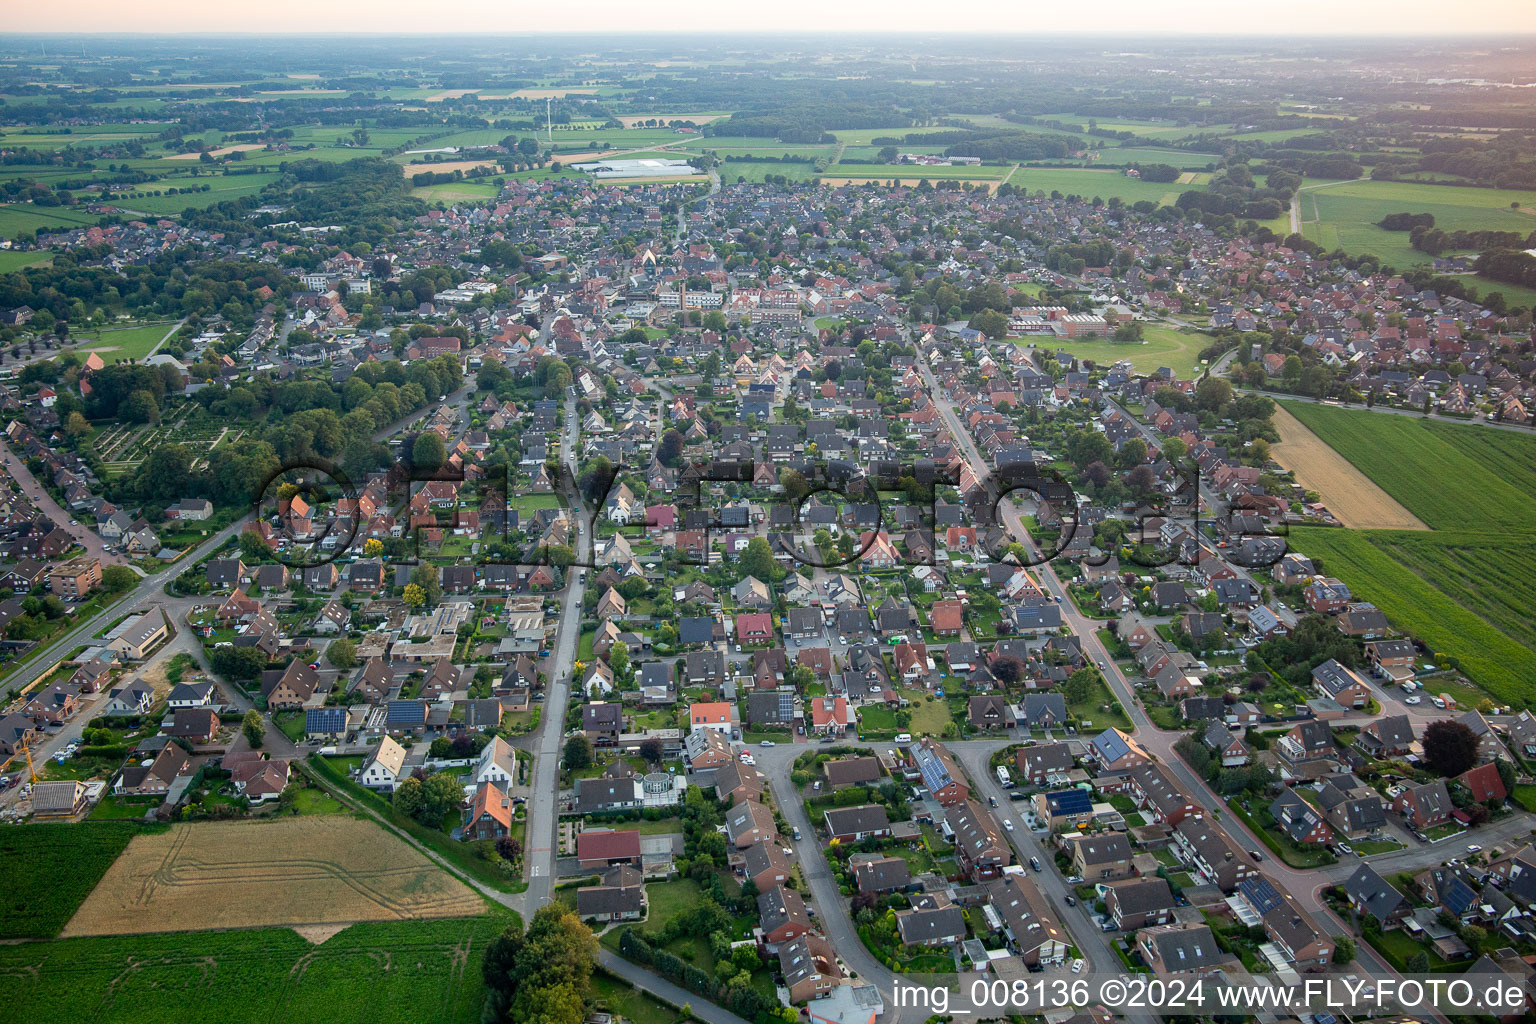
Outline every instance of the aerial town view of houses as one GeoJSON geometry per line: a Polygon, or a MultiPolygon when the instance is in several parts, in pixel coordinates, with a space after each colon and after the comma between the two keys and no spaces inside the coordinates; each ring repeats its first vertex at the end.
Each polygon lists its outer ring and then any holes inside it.
{"type": "MultiPolygon", "coordinates": [[[[784,1024],[917,1024],[946,1015],[899,998],[907,977],[1032,984],[1109,976],[1298,987],[1311,978],[1482,977],[1528,987],[1536,962],[1536,99],[1536,44],[1353,42],[1322,62],[1278,42],[1202,40],[1138,54],[1090,41],[911,44],[787,43],[375,38],[340,54],[324,38],[0,37],[0,999],[6,1019],[784,1024]]],[[[1085,1000],[991,1016],[1079,1024],[1158,1015],[1085,1000]]],[[[1526,1003],[1493,1011],[1425,1007],[1394,1022],[1528,1019],[1526,1003]]],[[[1335,1024],[1369,1013],[1284,1011],[1260,1019],[1335,1024]]]]}

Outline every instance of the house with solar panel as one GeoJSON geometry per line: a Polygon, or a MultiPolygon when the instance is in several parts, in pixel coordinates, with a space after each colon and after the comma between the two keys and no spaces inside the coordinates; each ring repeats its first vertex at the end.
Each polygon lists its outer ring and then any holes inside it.
{"type": "Polygon", "coordinates": [[[942,806],[951,807],[961,803],[970,798],[970,788],[946,747],[930,738],[925,738],[911,749],[922,783],[932,798],[942,806]]]}
{"type": "Polygon", "coordinates": [[[305,709],[305,730],[306,738],[313,740],[331,742],[338,741],[344,738],[347,732],[348,716],[347,709],[342,707],[322,707],[305,709]]]}
{"type": "Polygon", "coordinates": [[[1151,757],[1139,743],[1118,729],[1110,728],[1094,737],[1090,746],[1090,753],[1105,774],[1122,775],[1151,762],[1151,757]]]}
{"type": "Polygon", "coordinates": [[[1085,789],[1072,788],[1053,792],[1036,794],[1033,798],[1033,805],[1036,817],[1043,822],[1053,831],[1062,831],[1086,827],[1093,817],[1092,793],[1085,789]]]}
{"type": "Polygon", "coordinates": [[[425,731],[427,724],[427,702],[419,700],[391,700],[386,705],[386,730],[392,734],[412,733],[419,734],[425,731]]]}

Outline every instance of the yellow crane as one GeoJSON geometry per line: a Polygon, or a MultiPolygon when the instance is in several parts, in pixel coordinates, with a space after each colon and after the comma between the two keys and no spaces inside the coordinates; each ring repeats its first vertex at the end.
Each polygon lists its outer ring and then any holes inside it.
{"type": "Polygon", "coordinates": [[[29,777],[31,783],[35,785],[39,780],[35,770],[31,749],[30,741],[23,743],[23,747],[26,757],[29,777]]]}

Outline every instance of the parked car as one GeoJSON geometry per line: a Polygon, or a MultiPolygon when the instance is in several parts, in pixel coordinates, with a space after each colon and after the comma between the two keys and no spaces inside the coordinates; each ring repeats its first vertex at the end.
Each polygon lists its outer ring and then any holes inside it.
{"type": "Polygon", "coordinates": [[[1338,843],[1338,851],[1345,854],[1351,854],[1354,852],[1351,846],[1346,843],[1338,843]]]}
{"type": "Polygon", "coordinates": [[[1015,828],[1013,821],[1004,819],[1004,826],[1006,830],[1012,832],[1015,828]]]}
{"type": "Polygon", "coordinates": [[[1417,705],[1421,703],[1421,697],[1415,695],[1404,698],[1404,703],[1408,705],[1417,705]]]}
{"type": "Polygon", "coordinates": [[[772,747],[776,745],[774,741],[765,739],[760,742],[760,747],[772,747]]]}
{"type": "Polygon", "coordinates": [[[1076,959],[1072,963],[1071,970],[1073,974],[1077,974],[1081,973],[1085,965],[1083,959],[1076,959]]]}
{"type": "Polygon", "coordinates": [[[1068,894],[1065,898],[1066,905],[1071,906],[1076,906],[1076,898],[1072,895],[1068,894]]]}
{"type": "Polygon", "coordinates": [[[1477,844],[1469,844],[1466,848],[1468,853],[1478,853],[1482,851],[1482,847],[1477,844]]]}

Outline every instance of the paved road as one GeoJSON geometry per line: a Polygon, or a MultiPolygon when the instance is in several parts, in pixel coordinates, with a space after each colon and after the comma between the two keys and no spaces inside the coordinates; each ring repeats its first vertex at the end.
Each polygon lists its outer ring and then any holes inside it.
{"type": "MultiPolygon", "coordinates": [[[[790,744],[779,748],[765,749],[756,757],[759,769],[768,780],[775,800],[786,821],[801,830],[802,839],[797,842],[790,840],[816,908],[818,921],[829,943],[849,970],[861,979],[875,984],[885,997],[887,1010],[882,1019],[889,1024],[901,1018],[901,1010],[893,1006],[891,997],[897,976],[877,960],[857,935],[800,794],[791,779],[793,759],[807,748],[804,744],[790,744]]],[[[918,1011],[908,1010],[915,1020],[918,1011]]]]}
{"type": "MultiPolygon", "coordinates": [[[[577,659],[587,569],[569,567],[555,652],[546,662],[554,677],[546,681],[546,696],[538,728],[525,745],[535,753],[525,836],[524,864],[528,885],[520,903],[526,916],[548,901],[553,890],[557,852],[559,768],[567,708],[571,693],[572,671],[577,659]]],[[[567,397],[560,446],[561,463],[570,468],[573,481],[576,477],[575,447],[580,426],[574,397],[567,397]]],[[[578,528],[575,545],[579,561],[590,561],[591,534],[579,492],[573,485],[566,495],[578,528]]]]}
{"type": "Polygon", "coordinates": [[[0,453],[6,472],[20,487],[24,495],[43,513],[74,536],[88,555],[99,558],[103,565],[124,564],[128,561],[122,553],[108,551],[103,540],[95,530],[83,525],[64,525],[74,521],[73,514],[62,508],[30,471],[23,460],[4,442],[0,440],[0,453]]]}

